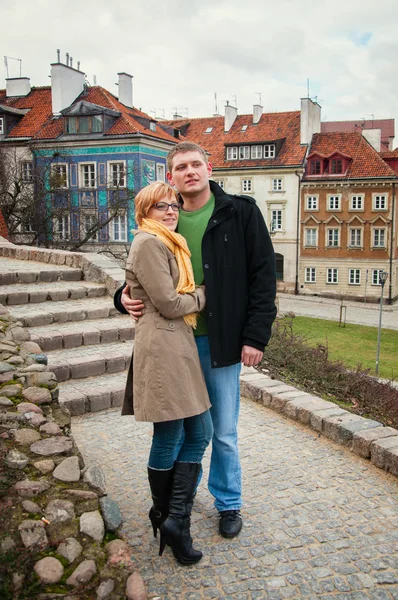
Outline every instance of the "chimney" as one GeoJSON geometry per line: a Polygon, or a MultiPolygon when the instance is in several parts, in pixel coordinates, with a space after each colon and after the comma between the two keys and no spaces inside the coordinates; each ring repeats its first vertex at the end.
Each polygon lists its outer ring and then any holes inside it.
{"type": "Polygon", "coordinates": [[[133,106],[133,84],[132,82],[133,76],[123,72],[118,74],[119,80],[118,79],[119,97],[119,102],[120,102],[127,107],[132,108],[133,106]]]}
{"type": "Polygon", "coordinates": [[[321,109],[320,105],[314,102],[309,98],[302,98],[301,101],[300,124],[300,144],[310,145],[313,133],[320,133],[321,129],[321,109]]]}
{"type": "Polygon", "coordinates": [[[53,115],[59,115],[63,109],[69,107],[78,96],[83,92],[85,81],[85,74],[79,70],[73,68],[63,63],[53,63],[51,66],[51,81],[52,103],[52,109],[53,115]]]}
{"type": "Polygon", "coordinates": [[[224,132],[229,132],[237,116],[237,108],[230,106],[228,100],[225,108],[224,132]]]}
{"type": "Polygon", "coordinates": [[[373,147],[377,152],[381,152],[381,129],[363,129],[362,131],[362,135],[373,147]]]}
{"type": "Polygon", "coordinates": [[[256,123],[257,125],[260,120],[262,115],[263,107],[260,105],[253,105],[253,122],[254,126],[256,123]]]}
{"type": "Polygon", "coordinates": [[[10,78],[6,79],[6,97],[23,97],[29,94],[31,90],[30,82],[30,78],[24,77],[18,78],[10,78]]]}

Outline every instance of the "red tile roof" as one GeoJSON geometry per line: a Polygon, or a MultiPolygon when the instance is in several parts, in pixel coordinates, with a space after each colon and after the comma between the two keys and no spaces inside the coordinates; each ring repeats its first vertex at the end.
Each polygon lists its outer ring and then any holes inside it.
{"type": "Polygon", "coordinates": [[[220,116],[214,117],[167,121],[168,124],[176,128],[181,128],[187,140],[195,142],[206,150],[210,155],[210,161],[214,168],[265,167],[282,167],[303,165],[307,146],[300,146],[300,111],[293,112],[269,113],[263,114],[258,124],[253,125],[253,115],[249,114],[237,116],[229,132],[224,133],[224,117],[220,116]],[[271,143],[282,140],[282,146],[275,159],[241,160],[226,160],[225,146],[259,143],[271,143]],[[205,133],[206,129],[213,127],[211,133],[205,133]],[[247,129],[242,132],[242,125],[247,125],[247,129]]]}
{"type": "Polygon", "coordinates": [[[324,122],[321,123],[321,133],[334,132],[357,132],[361,133],[362,129],[370,130],[373,129],[381,129],[381,141],[382,145],[388,148],[389,138],[394,138],[395,134],[395,123],[394,119],[388,119],[368,120],[360,119],[356,121],[346,121],[324,122]]]}
{"type": "Polygon", "coordinates": [[[380,152],[380,156],[384,159],[393,158],[398,158],[398,148],[393,149],[395,150],[389,151],[384,151],[380,152]]]}
{"type": "Polygon", "coordinates": [[[331,174],[317,175],[309,175],[307,172],[303,180],[307,181],[322,180],[360,179],[396,177],[396,173],[392,170],[365,138],[359,133],[324,133],[314,134],[309,152],[309,156],[315,154],[329,157],[337,151],[353,159],[345,176],[331,174]]]}
{"type": "MultiPolygon", "coordinates": [[[[20,98],[12,97],[7,99],[5,90],[0,90],[0,104],[20,109],[30,109],[12,129],[6,138],[14,138],[27,137],[38,140],[50,140],[57,139],[63,132],[63,118],[52,116],[51,86],[39,88],[33,88],[27,96],[20,98]]],[[[149,129],[149,120],[154,121],[150,116],[135,108],[129,108],[120,103],[117,98],[105,89],[99,86],[93,86],[79,96],[79,99],[120,112],[121,116],[116,121],[114,125],[104,135],[108,136],[117,135],[136,135],[142,134],[154,138],[176,143],[177,141],[169,132],[164,130],[156,121],[156,132],[149,129]]]]}

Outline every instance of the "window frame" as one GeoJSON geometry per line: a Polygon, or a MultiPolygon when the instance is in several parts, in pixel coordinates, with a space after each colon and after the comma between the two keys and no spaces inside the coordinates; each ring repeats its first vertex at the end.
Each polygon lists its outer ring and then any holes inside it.
{"type": "Polygon", "coordinates": [[[307,248],[317,248],[318,246],[318,228],[316,227],[305,227],[304,230],[304,247],[307,248]],[[310,232],[315,232],[315,244],[312,244],[308,243],[309,233],[310,232]]]}
{"type": "Polygon", "coordinates": [[[21,161],[21,180],[25,183],[33,183],[33,161],[26,160],[22,160],[24,161],[21,161]]]}
{"type": "Polygon", "coordinates": [[[316,283],[316,267],[305,267],[304,280],[305,283],[310,284],[316,283]]]}
{"type": "Polygon", "coordinates": [[[246,193],[247,192],[253,192],[253,179],[251,178],[244,178],[246,179],[241,179],[241,188],[242,192],[246,193]]]}
{"type": "Polygon", "coordinates": [[[263,158],[263,145],[259,144],[255,144],[257,145],[252,145],[250,148],[250,156],[251,160],[258,160],[263,158]]]}
{"type": "Polygon", "coordinates": [[[71,135],[84,135],[95,133],[103,133],[104,129],[104,119],[103,114],[98,115],[85,115],[65,116],[64,133],[71,135]],[[88,127],[86,131],[81,131],[80,124],[80,119],[87,119],[88,127]],[[93,127],[93,123],[99,121],[95,119],[100,117],[102,126],[100,130],[93,127]],[[75,131],[69,131],[69,124],[74,121],[75,125],[75,131]]]}
{"type": "Polygon", "coordinates": [[[389,195],[385,194],[374,193],[373,195],[372,193],[372,209],[373,211],[384,212],[388,210],[388,196],[389,195]],[[381,199],[385,200],[384,201],[384,206],[381,206],[377,207],[377,202],[381,199]]]}
{"type": "Polygon", "coordinates": [[[327,227],[326,230],[326,244],[325,244],[327,248],[339,248],[340,246],[340,228],[338,227],[327,227]],[[337,239],[335,235],[335,234],[337,233],[337,239]],[[331,239],[331,235],[332,233],[332,237],[331,239]]]}
{"type": "Polygon", "coordinates": [[[317,195],[306,195],[305,198],[305,210],[308,211],[318,211],[319,209],[319,196],[317,195]],[[315,202],[315,206],[313,207],[309,206],[310,202],[311,199],[315,202]]]}
{"type": "Polygon", "coordinates": [[[283,190],[283,178],[281,177],[275,177],[277,178],[272,178],[272,191],[275,192],[282,192],[283,190]]]}
{"type": "Polygon", "coordinates": [[[97,185],[97,163],[95,162],[82,162],[80,163],[79,164],[79,189],[87,189],[89,190],[96,189],[97,185]],[[94,176],[93,181],[94,185],[90,185],[88,186],[84,185],[84,180],[83,167],[87,167],[85,166],[93,166],[94,168],[94,176]]]}
{"type": "Polygon", "coordinates": [[[53,217],[53,237],[56,236],[57,241],[68,241],[70,238],[70,214],[65,212],[57,216],[53,217]],[[54,226],[61,221],[62,227],[62,231],[58,230],[58,226],[55,230],[54,226]],[[65,227],[64,226],[66,222],[66,237],[64,231],[65,227]]]}
{"type": "Polygon", "coordinates": [[[343,159],[338,157],[335,157],[330,160],[330,174],[333,175],[342,175],[344,172],[344,163],[343,159]]]}
{"type": "MultiPolygon", "coordinates": [[[[81,212],[83,223],[80,225],[84,227],[85,235],[84,233],[85,236],[87,232],[86,225],[86,220],[89,219],[94,219],[98,224],[98,215],[95,214],[91,212],[81,212]]],[[[94,235],[94,237],[92,236],[88,239],[86,243],[98,243],[99,239],[100,229],[98,229],[94,235]]]]}
{"type": "Polygon", "coordinates": [[[326,272],[326,284],[329,285],[338,285],[339,281],[338,272],[338,268],[334,267],[327,267],[326,272]],[[331,275],[332,277],[329,276],[331,275]]]}
{"type": "Polygon", "coordinates": [[[245,145],[247,146],[239,146],[239,150],[238,154],[239,156],[239,160],[250,160],[250,146],[245,145]]]}
{"type": "MultiPolygon", "coordinates": [[[[52,164],[51,165],[51,176],[53,176],[53,172],[61,168],[61,167],[65,169],[65,185],[51,186],[55,189],[69,189],[69,178],[68,167],[68,163],[54,163],[52,164]]],[[[59,181],[61,181],[61,176],[59,176],[59,181]]]]}
{"type": "Polygon", "coordinates": [[[327,196],[327,211],[331,211],[335,212],[337,211],[341,211],[341,195],[339,194],[332,194],[327,196]],[[337,201],[337,207],[335,206],[331,206],[332,202],[332,200],[337,201]]]}
{"type": "Polygon", "coordinates": [[[0,118],[0,135],[4,135],[5,133],[5,119],[3,115],[1,115],[0,118]]]}
{"type": "Polygon", "coordinates": [[[275,158],[275,144],[264,144],[263,149],[263,155],[264,159],[270,159],[275,158]]]}
{"type": "Polygon", "coordinates": [[[221,189],[225,191],[225,180],[223,179],[214,179],[214,182],[218,184],[221,188],[221,189]]]}
{"type": "Polygon", "coordinates": [[[379,274],[385,269],[381,268],[379,269],[372,269],[372,273],[371,276],[372,278],[371,285],[378,286],[382,287],[380,286],[382,285],[380,281],[379,274]],[[375,275],[377,272],[377,283],[375,280],[375,275]]]}
{"type": "Polygon", "coordinates": [[[355,268],[350,268],[348,274],[348,285],[354,285],[356,286],[361,285],[361,269],[355,268]],[[358,281],[356,279],[359,274],[358,281]],[[354,275],[354,277],[351,276],[354,275]],[[356,280],[351,280],[354,279],[356,280]]]}
{"type": "Polygon", "coordinates": [[[226,148],[226,160],[238,160],[238,146],[230,146],[226,148]]]}
{"type": "Polygon", "coordinates": [[[355,194],[350,196],[350,202],[349,206],[350,206],[349,210],[352,211],[359,211],[363,212],[364,210],[364,202],[365,198],[363,194],[355,194]],[[355,207],[354,204],[354,198],[357,202],[360,198],[361,203],[361,207],[355,207]]]}
{"type": "Polygon", "coordinates": [[[270,229],[274,232],[283,231],[283,209],[279,208],[271,208],[270,211],[270,229]],[[271,226],[274,221],[275,225],[274,229],[273,230],[271,226]],[[276,220],[274,217],[274,213],[276,213],[276,220]]]}
{"type": "Polygon", "coordinates": [[[387,229],[386,227],[372,227],[372,248],[377,249],[386,249],[387,247],[387,237],[386,233],[387,229]],[[384,235],[380,236],[383,237],[383,245],[377,244],[376,243],[376,238],[378,234],[379,238],[382,231],[384,235]]]}
{"type": "Polygon", "coordinates": [[[166,168],[165,164],[161,163],[156,163],[156,181],[165,182],[166,182],[166,168]],[[161,171],[161,176],[159,176],[159,171],[161,171]]]}
{"type": "Polygon", "coordinates": [[[112,219],[111,224],[110,231],[111,229],[111,241],[119,243],[127,242],[128,241],[127,224],[127,214],[124,212],[117,215],[112,219]],[[117,218],[119,220],[123,218],[124,222],[124,236],[119,237],[119,239],[116,239],[115,232],[115,222],[117,218]]]}
{"type": "Polygon", "coordinates": [[[348,246],[350,248],[362,248],[363,246],[363,227],[349,227],[348,233],[349,237],[348,246]],[[353,232],[359,232],[359,236],[360,240],[359,243],[352,243],[353,239],[353,233],[356,236],[353,232]]]}
{"type": "Polygon", "coordinates": [[[124,189],[127,187],[126,168],[126,160],[112,160],[107,162],[108,176],[108,184],[110,188],[115,189],[124,189]],[[114,183],[114,175],[113,168],[116,166],[122,166],[123,183],[114,183]]]}

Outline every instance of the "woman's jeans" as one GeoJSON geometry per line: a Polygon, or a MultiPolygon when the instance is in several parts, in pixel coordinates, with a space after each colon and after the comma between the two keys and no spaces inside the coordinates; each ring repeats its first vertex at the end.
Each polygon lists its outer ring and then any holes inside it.
{"type": "Polygon", "coordinates": [[[203,413],[192,417],[153,424],[153,433],[152,444],[149,457],[148,465],[151,469],[162,470],[168,470],[173,468],[175,461],[181,462],[200,463],[207,447],[212,438],[213,432],[213,427],[209,409],[203,413]],[[183,443],[180,442],[183,437],[183,443]]]}

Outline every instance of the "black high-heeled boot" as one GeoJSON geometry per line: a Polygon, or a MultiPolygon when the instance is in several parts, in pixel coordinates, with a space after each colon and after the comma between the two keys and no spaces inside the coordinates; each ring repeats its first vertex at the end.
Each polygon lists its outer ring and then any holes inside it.
{"type": "Polygon", "coordinates": [[[190,519],[197,480],[202,466],[198,463],[182,463],[176,462],[175,464],[172,488],[169,503],[169,514],[167,518],[160,527],[160,547],[159,554],[161,557],[166,543],[170,546],[176,559],[183,565],[188,565],[198,562],[202,557],[202,552],[195,550],[192,545],[192,539],[190,533],[190,519]]]}
{"type": "Polygon", "coordinates": [[[150,486],[153,504],[149,512],[149,516],[152,526],[155,539],[157,536],[157,531],[169,514],[169,502],[171,491],[173,469],[167,470],[158,470],[148,467],[148,478],[150,486]]]}

